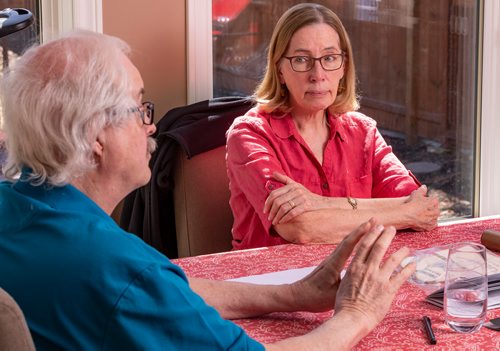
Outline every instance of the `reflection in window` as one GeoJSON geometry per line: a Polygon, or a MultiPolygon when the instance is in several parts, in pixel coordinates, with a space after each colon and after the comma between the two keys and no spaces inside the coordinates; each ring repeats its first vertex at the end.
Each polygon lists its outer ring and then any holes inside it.
{"type": "MultiPolygon", "coordinates": [[[[35,0],[0,0],[0,10],[8,8],[23,8],[27,9],[33,13],[35,19],[32,25],[18,32],[13,33],[2,38],[0,38],[0,76],[2,75],[5,69],[14,64],[15,60],[30,46],[39,42],[40,34],[40,20],[39,22],[40,6],[39,1],[35,0]]],[[[2,131],[3,119],[1,105],[0,106],[0,166],[4,161],[6,156],[3,141],[5,137],[2,131]]],[[[0,180],[2,175],[0,167],[0,180]]]]}
{"type": "MultiPolygon", "coordinates": [[[[430,193],[439,197],[442,211],[441,219],[472,215],[474,152],[478,16],[478,2],[471,0],[419,0],[325,0],[317,2],[330,8],[340,16],[350,36],[353,46],[361,99],[361,112],[375,119],[387,142],[392,145],[396,154],[417,177],[430,188],[430,193]]],[[[231,1],[213,0],[214,97],[230,95],[250,95],[264,73],[266,47],[277,19],[288,7],[303,1],[239,0],[231,1]]]]}

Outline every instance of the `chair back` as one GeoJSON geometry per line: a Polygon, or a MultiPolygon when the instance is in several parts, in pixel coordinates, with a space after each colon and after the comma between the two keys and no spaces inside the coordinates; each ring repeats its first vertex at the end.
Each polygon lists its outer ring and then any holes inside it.
{"type": "Polygon", "coordinates": [[[24,316],[20,308],[11,296],[4,290],[0,287],[0,350],[12,350],[21,351],[36,350],[24,316]]]}
{"type": "Polygon", "coordinates": [[[229,189],[229,182],[226,170],[225,157],[225,145],[197,155],[188,159],[184,151],[179,148],[174,174],[174,201],[177,244],[179,257],[193,256],[230,250],[232,246],[232,239],[231,230],[233,222],[233,218],[229,203],[230,194],[229,189]]]}

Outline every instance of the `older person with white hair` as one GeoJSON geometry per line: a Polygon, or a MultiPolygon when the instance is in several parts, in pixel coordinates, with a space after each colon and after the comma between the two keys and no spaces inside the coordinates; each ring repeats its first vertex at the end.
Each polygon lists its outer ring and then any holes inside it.
{"type": "Polygon", "coordinates": [[[0,286],[13,296],[24,312],[37,349],[126,350],[144,349],[155,350],[243,349],[247,350],[276,349],[284,350],[350,348],[384,317],[397,290],[413,271],[412,264],[401,271],[395,269],[408,253],[407,248],[395,253],[386,261],[381,261],[395,233],[394,228],[383,228],[372,220],[359,227],[313,272],[302,280],[290,285],[268,286],[187,278],[179,267],[135,236],[120,229],[109,215],[120,200],[132,190],[147,183],[151,175],[148,164],[154,145],[153,103],[143,102],[144,88],[141,76],[128,57],[129,47],[120,39],[98,34],[79,32],[28,50],[1,82],[8,155],[5,173],[8,180],[0,184],[0,286]],[[335,316],[310,334],[265,346],[249,337],[242,329],[226,319],[254,316],[274,311],[324,311],[335,307],[335,316]],[[345,277],[340,281],[340,272],[358,242],[359,246],[345,277]]]}

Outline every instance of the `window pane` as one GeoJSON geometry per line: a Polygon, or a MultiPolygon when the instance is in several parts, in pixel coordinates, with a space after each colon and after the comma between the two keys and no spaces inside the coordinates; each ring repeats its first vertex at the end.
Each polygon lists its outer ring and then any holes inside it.
{"type": "MultiPolygon", "coordinates": [[[[27,47],[39,42],[40,34],[39,0],[20,0],[16,1],[12,0],[0,0],[0,11],[7,8],[25,8],[32,12],[34,16],[34,22],[31,26],[6,36],[0,39],[0,54],[1,58],[0,65],[0,75],[3,74],[4,69],[8,67],[24,52],[27,47]]],[[[2,130],[3,120],[1,106],[0,104],[0,167],[5,159],[5,152],[3,144],[4,136],[2,130]]],[[[2,178],[1,167],[0,168],[0,179],[2,178]]]]}
{"type": "MultiPolygon", "coordinates": [[[[472,215],[476,94],[477,46],[479,5],[475,0],[429,0],[411,1],[389,0],[330,0],[317,2],[330,8],[340,16],[348,32],[353,46],[358,80],[358,90],[361,97],[361,112],[375,119],[387,142],[392,145],[395,153],[409,169],[439,197],[442,211],[441,219],[472,215]]],[[[266,50],[274,25],[281,14],[291,6],[302,1],[257,1],[245,0],[233,1],[213,0],[213,13],[214,97],[229,95],[250,95],[263,74],[266,60],[266,50]]]]}

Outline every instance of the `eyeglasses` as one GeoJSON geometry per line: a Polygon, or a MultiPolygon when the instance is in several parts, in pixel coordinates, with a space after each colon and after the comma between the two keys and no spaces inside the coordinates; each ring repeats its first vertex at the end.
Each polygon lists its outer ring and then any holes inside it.
{"type": "Polygon", "coordinates": [[[316,61],[319,61],[322,68],[326,71],[332,71],[337,70],[342,67],[343,62],[345,54],[330,54],[317,58],[312,57],[308,56],[299,56],[283,57],[290,61],[291,66],[294,71],[299,72],[306,72],[311,70],[314,66],[316,61]]]}
{"type": "Polygon", "coordinates": [[[145,125],[149,125],[153,124],[154,120],[154,103],[150,102],[151,101],[147,101],[142,103],[143,104],[139,107],[134,107],[129,109],[128,112],[133,113],[139,113],[140,117],[142,121],[145,125]]]}

